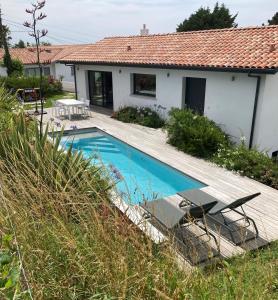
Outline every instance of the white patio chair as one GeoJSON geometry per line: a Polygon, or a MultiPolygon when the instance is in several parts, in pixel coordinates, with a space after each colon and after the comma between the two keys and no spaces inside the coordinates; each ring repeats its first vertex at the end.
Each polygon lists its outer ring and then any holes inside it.
{"type": "Polygon", "coordinates": [[[90,100],[83,100],[83,101],[85,105],[83,106],[84,112],[85,115],[90,116],[90,111],[91,113],[90,108],[90,100]]]}
{"type": "Polygon", "coordinates": [[[55,117],[63,116],[67,114],[68,113],[67,108],[56,102],[55,101],[54,110],[55,117]]]}
{"type": "MultiPolygon", "coordinates": [[[[76,112],[77,114],[81,114],[81,115],[85,114],[84,105],[79,105],[81,106],[76,106],[76,112]]],[[[86,100],[83,98],[82,98],[79,100],[83,102],[86,100]]]]}

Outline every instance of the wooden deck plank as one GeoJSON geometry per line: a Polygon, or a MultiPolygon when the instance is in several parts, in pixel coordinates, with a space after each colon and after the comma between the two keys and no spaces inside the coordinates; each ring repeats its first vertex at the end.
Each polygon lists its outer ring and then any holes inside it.
{"type": "MultiPolygon", "coordinates": [[[[278,191],[251,179],[243,177],[219,167],[209,162],[191,156],[177,150],[167,143],[167,138],[166,133],[159,129],[146,128],[139,125],[123,123],[113,119],[105,114],[92,112],[92,118],[85,120],[54,120],[61,123],[67,129],[71,129],[70,126],[75,125],[79,128],[84,128],[97,127],[103,130],[117,138],[173,167],[186,174],[202,182],[207,185],[204,190],[208,193],[224,202],[229,203],[238,198],[257,192],[261,192],[260,196],[250,201],[245,207],[247,214],[256,221],[259,229],[261,238],[266,241],[278,240],[278,191]]],[[[223,256],[228,257],[235,254],[242,253],[243,249],[235,246],[221,238],[221,249],[223,256]]],[[[47,123],[53,116],[52,109],[47,109],[48,113],[44,118],[47,123]]],[[[251,247],[255,248],[262,245],[254,243],[251,247]]]]}

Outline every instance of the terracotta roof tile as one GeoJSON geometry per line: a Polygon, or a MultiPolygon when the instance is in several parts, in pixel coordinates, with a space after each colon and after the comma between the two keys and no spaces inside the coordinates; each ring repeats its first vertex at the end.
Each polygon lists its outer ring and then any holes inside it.
{"type": "MultiPolygon", "coordinates": [[[[51,63],[62,59],[66,56],[85,47],[85,45],[54,45],[52,46],[42,46],[41,49],[43,50],[40,55],[41,61],[44,64],[49,64],[51,63]]],[[[37,60],[35,48],[31,47],[29,48],[13,48],[9,49],[12,58],[14,59],[18,59],[24,64],[36,64],[37,60]]],[[[0,61],[3,57],[4,53],[3,49],[0,49],[0,61]]]]}
{"type": "Polygon", "coordinates": [[[242,68],[269,69],[274,69],[278,68],[278,26],[265,26],[261,27],[256,27],[198,31],[168,34],[106,38],[92,45],[89,45],[64,57],[61,61],[68,62],[113,64],[142,65],[152,65],[190,67],[197,67],[242,68]]]}

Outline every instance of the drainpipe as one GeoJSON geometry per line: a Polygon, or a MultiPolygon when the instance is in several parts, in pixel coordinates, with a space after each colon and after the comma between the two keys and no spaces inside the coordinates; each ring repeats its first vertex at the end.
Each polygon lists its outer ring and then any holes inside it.
{"type": "Polygon", "coordinates": [[[259,75],[254,75],[250,73],[248,73],[248,77],[257,78],[256,91],[255,95],[254,104],[252,120],[251,130],[249,142],[249,149],[251,149],[253,145],[253,141],[255,128],[257,112],[257,109],[259,97],[260,88],[261,80],[261,76],[259,75]]]}
{"type": "Polygon", "coordinates": [[[75,98],[78,99],[77,86],[76,71],[76,65],[73,65],[74,71],[74,76],[75,90],[75,98]]]}

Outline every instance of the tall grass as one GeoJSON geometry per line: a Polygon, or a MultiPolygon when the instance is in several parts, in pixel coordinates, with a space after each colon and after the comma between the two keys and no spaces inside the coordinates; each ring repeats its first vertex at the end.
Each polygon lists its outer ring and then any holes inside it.
{"type": "Polygon", "coordinates": [[[238,257],[232,260],[214,265],[207,269],[181,270],[177,265],[170,245],[158,246],[154,244],[109,202],[109,183],[96,167],[91,166],[90,162],[83,159],[81,155],[70,150],[66,154],[58,148],[59,139],[51,145],[47,140],[45,131],[43,139],[38,139],[37,127],[29,120],[20,115],[14,121],[13,126],[1,132],[0,149],[0,234],[2,241],[0,245],[0,258],[4,248],[5,237],[11,236],[11,251],[17,259],[12,265],[18,267],[21,275],[18,283],[11,292],[11,287],[1,287],[1,262],[0,266],[0,299],[16,299],[15,294],[20,299],[94,299],[272,299],[277,298],[278,252],[278,243],[266,249],[238,257]]]}

